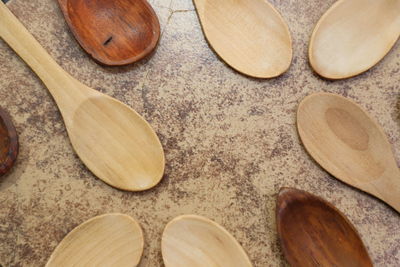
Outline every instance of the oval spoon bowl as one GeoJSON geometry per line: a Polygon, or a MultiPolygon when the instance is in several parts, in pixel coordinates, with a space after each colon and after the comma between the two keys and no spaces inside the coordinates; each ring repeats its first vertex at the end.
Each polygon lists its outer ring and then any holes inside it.
{"type": "Polygon", "coordinates": [[[334,176],[344,182],[379,198],[387,203],[400,212],[400,174],[390,144],[379,125],[357,104],[341,96],[328,93],[317,93],[306,97],[299,105],[297,113],[297,126],[300,137],[308,153],[326,170],[334,176]]]}
{"type": "Polygon", "coordinates": [[[6,174],[12,167],[17,159],[19,148],[18,136],[15,128],[9,115],[4,109],[0,108],[0,176],[6,174]]]}
{"type": "Polygon", "coordinates": [[[340,79],[352,77],[369,69],[379,62],[390,50],[400,35],[400,0],[339,0],[323,15],[317,24],[312,34],[309,49],[309,58],[312,68],[320,75],[329,79],[340,79]]]}
{"type": "Polygon", "coordinates": [[[193,215],[183,215],[177,217],[167,224],[163,233],[162,240],[162,252],[164,263],[166,267],[207,267],[211,266],[228,267],[250,267],[252,265],[247,255],[235,238],[220,225],[204,217],[193,215]]]}
{"type": "Polygon", "coordinates": [[[252,77],[261,78],[270,78],[278,76],[284,72],[289,68],[292,58],[292,44],[289,30],[285,22],[277,10],[265,0],[221,0],[217,1],[207,0],[194,0],[196,8],[205,36],[209,43],[215,51],[226,63],[239,72],[252,77]]]}
{"type": "Polygon", "coordinates": [[[106,214],[92,218],[73,229],[60,243],[54,251],[45,267],[49,267],[96,266],[113,266],[118,267],[122,266],[133,267],[139,264],[143,250],[144,242],[142,230],[139,225],[134,219],[127,215],[119,214],[106,214]]]}
{"type": "Polygon", "coordinates": [[[115,66],[126,65],[137,61],[143,58],[152,52],[155,48],[158,42],[160,35],[160,27],[158,18],[151,6],[146,0],[115,0],[111,1],[105,0],[58,0],[66,20],[73,34],[83,49],[97,61],[106,65],[115,66]]]}
{"type": "Polygon", "coordinates": [[[331,204],[318,197],[306,192],[292,188],[281,188],[278,196],[276,214],[278,233],[280,239],[284,254],[289,263],[293,267],[328,266],[355,267],[373,267],[372,262],[364,245],[355,228],[345,216],[331,204]]]}

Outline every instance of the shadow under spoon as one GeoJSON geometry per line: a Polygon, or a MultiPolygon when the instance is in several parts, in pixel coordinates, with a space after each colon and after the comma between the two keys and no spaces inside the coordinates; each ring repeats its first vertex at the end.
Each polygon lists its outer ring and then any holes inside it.
{"type": "Polygon", "coordinates": [[[348,184],[379,198],[400,212],[400,172],[397,166],[390,144],[381,128],[362,108],[352,101],[336,94],[324,93],[316,93],[306,97],[300,104],[297,113],[297,124],[300,137],[308,153],[327,171],[340,180],[348,184]]]}
{"type": "Polygon", "coordinates": [[[4,4],[0,1],[0,37],[7,42],[40,78],[49,90],[58,106],[63,118],[72,145],[77,154],[86,166],[98,177],[111,186],[128,191],[138,191],[148,189],[158,184],[163,175],[165,162],[163,149],[157,135],[148,123],[135,111],[121,102],[86,86],[72,77],[60,67],[8,9],[4,4]]]}
{"type": "Polygon", "coordinates": [[[304,191],[291,188],[281,188],[277,200],[276,217],[278,232],[284,254],[289,263],[293,267],[328,266],[355,267],[372,267],[373,265],[366,249],[359,235],[354,227],[346,217],[337,209],[332,205],[322,199],[304,191]]]}

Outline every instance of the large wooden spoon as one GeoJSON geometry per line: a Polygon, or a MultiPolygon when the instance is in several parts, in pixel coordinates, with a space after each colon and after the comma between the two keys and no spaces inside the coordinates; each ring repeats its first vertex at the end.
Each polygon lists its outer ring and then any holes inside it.
{"type": "Polygon", "coordinates": [[[45,267],[49,267],[96,266],[113,266],[117,267],[124,266],[129,266],[133,267],[139,264],[143,250],[144,243],[143,234],[139,224],[134,219],[129,216],[121,214],[105,214],[88,220],[72,230],[60,243],[54,251],[45,267]]]}
{"type": "Polygon", "coordinates": [[[61,68],[47,53],[11,12],[0,1],[0,37],[4,39],[36,73],[48,88],[55,100],[62,114],[72,144],[76,152],[89,169],[97,176],[108,184],[121,189],[135,191],[148,189],[156,185],[162,177],[164,169],[164,153],[158,137],[147,122],[130,107],[114,99],[84,85],[72,77],[61,68]]]}
{"type": "Polygon", "coordinates": [[[279,193],[277,202],[276,217],[278,233],[280,239],[284,254],[289,263],[293,267],[330,266],[353,267],[372,267],[373,265],[366,249],[356,230],[347,218],[337,209],[332,205],[322,199],[304,191],[299,190],[292,188],[282,188],[279,193]]]}
{"type": "Polygon", "coordinates": [[[252,265],[247,255],[235,238],[220,225],[204,217],[193,215],[183,215],[177,217],[167,224],[162,237],[162,252],[164,263],[166,267],[208,267],[212,266],[227,267],[244,267],[252,265]]]}
{"type": "Polygon", "coordinates": [[[278,76],[284,72],[289,68],[292,57],[292,47],[290,33],[285,22],[277,10],[265,0],[194,0],[203,30],[208,41],[219,56],[229,65],[233,68],[242,73],[253,77],[262,78],[269,78],[278,76]]]}
{"type": "Polygon", "coordinates": [[[4,109],[0,108],[0,176],[5,174],[11,169],[15,162],[18,154],[19,149],[18,136],[15,128],[9,115],[4,109]]]}
{"type": "Polygon", "coordinates": [[[400,0],[339,0],[321,17],[314,30],[311,39],[309,49],[309,58],[311,65],[316,72],[322,76],[331,79],[339,79],[351,77],[361,73],[369,69],[379,62],[389,51],[399,37],[400,33],[400,0]]]}
{"type": "Polygon", "coordinates": [[[62,11],[67,22],[72,32],[77,40],[84,50],[88,53],[97,61],[106,65],[126,65],[138,61],[153,51],[157,44],[160,36],[160,26],[157,16],[152,8],[146,0],[58,0],[62,11]]]}
{"type": "Polygon", "coordinates": [[[310,154],[320,165],[334,176],[346,183],[371,194],[379,198],[400,212],[400,172],[398,168],[390,145],[384,133],[380,127],[363,109],[353,102],[341,96],[327,93],[317,93],[306,97],[299,105],[297,116],[297,124],[300,137],[305,147],[310,154]]]}

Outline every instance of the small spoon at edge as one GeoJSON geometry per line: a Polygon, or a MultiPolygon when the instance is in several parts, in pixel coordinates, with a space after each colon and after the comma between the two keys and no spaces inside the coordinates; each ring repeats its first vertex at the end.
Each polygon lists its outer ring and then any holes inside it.
{"type": "Polygon", "coordinates": [[[182,215],[175,218],[168,223],[165,228],[162,237],[162,256],[166,267],[184,267],[189,266],[194,267],[207,266],[246,267],[251,267],[252,265],[246,253],[233,236],[225,229],[214,221],[198,215],[182,215]]]}
{"type": "Polygon", "coordinates": [[[339,0],[329,8],[326,12],[320,19],[315,27],[311,37],[309,48],[309,60],[312,67],[317,73],[323,77],[330,79],[343,79],[355,76],[371,68],[379,62],[390,50],[400,36],[400,1],[386,0],[365,1],[363,0],[339,0]]]}
{"type": "Polygon", "coordinates": [[[143,252],[144,242],[142,230],[140,226],[134,219],[127,215],[115,213],[101,215],[90,219],[79,225],[66,235],[56,248],[47,262],[46,267],[56,267],[63,266],[65,267],[74,266],[138,266],[143,252]]]}
{"type": "Polygon", "coordinates": [[[16,130],[12,122],[12,120],[8,113],[4,109],[0,108],[0,176],[4,175],[11,169],[15,162],[17,158],[19,150],[19,146],[18,137],[16,130]]]}
{"type": "Polygon", "coordinates": [[[286,258],[292,267],[327,266],[358,267],[374,266],[373,265],[366,249],[357,231],[348,219],[335,207],[321,198],[313,195],[304,191],[291,188],[281,188],[278,195],[276,213],[277,229],[283,251],[286,258]]]}
{"type": "Polygon", "coordinates": [[[362,108],[352,101],[336,94],[324,93],[316,93],[305,97],[298,107],[297,116],[297,126],[300,138],[309,154],[328,172],[340,180],[372,195],[382,200],[400,212],[400,172],[397,166],[390,144],[381,128],[362,108]]]}

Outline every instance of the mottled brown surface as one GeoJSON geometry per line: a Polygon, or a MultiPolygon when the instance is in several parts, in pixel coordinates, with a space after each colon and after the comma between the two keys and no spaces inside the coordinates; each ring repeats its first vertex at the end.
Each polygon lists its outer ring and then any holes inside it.
{"type": "Polygon", "coordinates": [[[330,176],[315,163],[305,151],[299,140],[295,126],[295,111],[302,98],[311,92],[324,91],[337,93],[353,99],[379,121],[393,145],[396,157],[400,160],[400,99],[398,78],[400,69],[400,47],[399,42],[383,61],[366,73],[348,80],[332,82],[320,78],[308,67],[307,46],[314,25],[334,1],[271,1],[287,21],[292,34],[294,49],[293,62],[288,72],[277,79],[267,80],[250,79],[237,73],[225,65],[208,46],[202,33],[197,16],[190,0],[150,0],[160,19],[162,34],[159,46],[153,56],[133,65],[120,68],[103,67],[95,63],[78,45],[69,31],[56,1],[50,0],[13,0],[9,7],[53,57],[71,74],[86,84],[121,100],[134,108],[152,124],[164,145],[167,163],[165,177],[156,188],[142,193],[123,192],[112,188],[93,176],[83,165],[73,151],[60,115],[50,95],[40,81],[4,42],[0,41],[0,106],[7,106],[20,136],[20,156],[11,173],[0,179],[0,263],[4,266],[43,266],[56,246],[71,229],[93,216],[108,212],[123,212],[135,217],[144,229],[146,244],[141,266],[162,266],[160,243],[162,231],[168,221],[180,214],[193,213],[208,217],[222,225],[234,235],[243,246],[256,266],[286,266],[277,238],[274,215],[276,195],[281,186],[293,186],[318,195],[335,205],[347,216],[358,230],[376,266],[400,266],[400,215],[379,200],[347,186],[330,176]]]}

